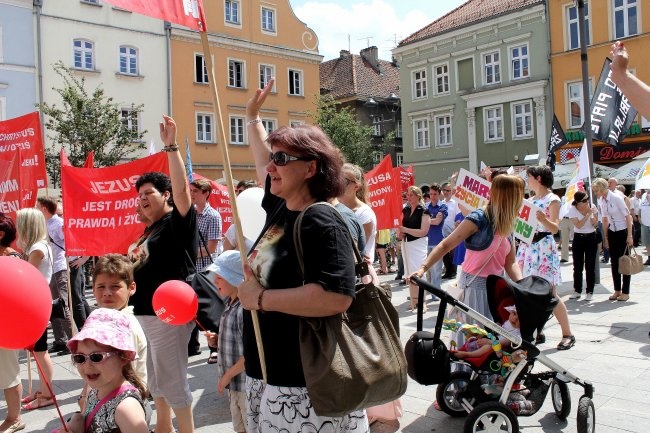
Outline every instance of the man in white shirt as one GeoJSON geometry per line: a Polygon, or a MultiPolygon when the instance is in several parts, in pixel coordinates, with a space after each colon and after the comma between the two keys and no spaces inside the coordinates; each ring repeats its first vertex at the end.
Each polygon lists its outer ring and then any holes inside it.
{"type": "Polygon", "coordinates": [[[640,246],[641,227],[640,218],[640,203],[642,196],[642,190],[634,190],[630,199],[632,218],[633,216],[633,239],[635,248],[640,246]]]}
{"type": "Polygon", "coordinates": [[[650,194],[647,192],[645,192],[639,201],[639,212],[640,228],[641,242],[645,245],[646,249],[646,254],[648,257],[644,264],[646,265],[650,265],[650,194]]]}

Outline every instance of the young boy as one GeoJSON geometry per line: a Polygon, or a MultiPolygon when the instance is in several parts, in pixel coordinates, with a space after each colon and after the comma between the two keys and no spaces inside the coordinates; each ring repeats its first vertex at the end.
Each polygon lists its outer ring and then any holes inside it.
{"type": "Polygon", "coordinates": [[[226,299],[226,306],[221,318],[218,337],[213,333],[206,333],[210,346],[218,346],[218,358],[217,369],[219,378],[217,388],[219,393],[223,395],[225,388],[229,390],[231,416],[234,430],[240,433],[245,433],[246,403],[243,346],[243,311],[237,295],[237,287],[244,279],[240,252],[236,250],[229,250],[224,252],[207,268],[214,276],[214,281],[220,292],[226,299]]]}
{"type": "MultiPolygon", "coordinates": [[[[454,356],[459,359],[479,357],[493,350],[492,345],[492,340],[484,337],[479,339],[473,338],[469,339],[465,345],[466,351],[458,351],[452,352],[454,356]]],[[[509,313],[509,318],[503,323],[502,327],[507,331],[512,334],[520,336],[520,325],[515,305],[504,307],[509,313]]],[[[499,337],[499,343],[503,348],[510,347],[510,341],[503,337],[499,337]]]]}

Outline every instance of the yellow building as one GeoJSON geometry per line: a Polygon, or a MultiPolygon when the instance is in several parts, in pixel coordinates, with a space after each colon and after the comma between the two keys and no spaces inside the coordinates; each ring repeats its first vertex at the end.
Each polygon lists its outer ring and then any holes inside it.
{"type": "MultiPolygon", "coordinates": [[[[629,66],[644,82],[650,82],[650,58],[647,54],[647,48],[650,44],[650,2],[646,0],[592,0],[585,3],[586,18],[585,23],[588,47],[588,71],[591,94],[597,84],[605,58],[609,56],[611,44],[617,40],[623,40],[630,54],[629,66]]],[[[550,0],[548,4],[551,41],[552,88],[554,104],[554,111],[570,142],[558,154],[558,162],[563,162],[567,153],[577,154],[572,148],[580,148],[584,135],[579,132],[584,120],[582,100],[581,63],[578,27],[578,17],[577,2],[570,0],[550,0]]],[[[629,131],[623,142],[622,149],[615,149],[611,146],[594,140],[594,163],[608,165],[619,165],[650,149],[650,134],[643,131],[650,127],[650,122],[639,115],[637,121],[629,131]]]]}
{"type": "MultiPolygon", "coordinates": [[[[256,89],[265,85],[272,76],[277,77],[274,91],[267,99],[261,117],[268,131],[284,126],[307,122],[315,108],[314,101],[319,92],[319,64],[323,59],[318,53],[318,39],[314,32],[295,16],[288,0],[217,0],[204,3],[210,44],[226,139],[234,179],[255,179],[255,169],[248,141],[244,105],[256,89]]],[[[173,26],[170,30],[171,84],[172,113],[179,126],[178,141],[184,153],[186,136],[189,143],[194,171],[211,179],[223,178],[223,163],[221,149],[221,134],[217,132],[218,114],[214,108],[199,33],[173,26]]]]}

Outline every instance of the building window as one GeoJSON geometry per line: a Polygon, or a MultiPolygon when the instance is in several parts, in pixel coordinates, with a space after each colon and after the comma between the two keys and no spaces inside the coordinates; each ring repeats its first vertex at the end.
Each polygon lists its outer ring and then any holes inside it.
{"type": "Polygon", "coordinates": [[[523,44],[523,45],[512,47],[510,49],[511,59],[511,63],[512,79],[516,80],[530,77],[529,76],[529,57],[528,44],[523,44]]]}
{"type": "Polygon", "coordinates": [[[412,73],[412,82],[413,88],[412,90],[414,99],[419,99],[427,97],[427,91],[426,72],[425,68],[420,70],[414,71],[412,73]]]}
{"type": "Polygon", "coordinates": [[[395,123],[395,137],[398,138],[402,138],[402,123],[401,119],[397,119],[395,123]]]}
{"type": "Polygon", "coordinates": [[[230,87],[241,88],[245,88],[245,65],[243,61],[235,60],[229,60],[228,77],[228,84],[230,87]]]}
{"type": "Polygon", "coordinates": [[[240,25],[240,0],[225,0],[225,23],[240,25]]]}
{"type": "Polygon", "coordinates": [[[383,116],[381,115],[376,115],[372,117],[373,126],[372,124],[373,132],[373,136],[382,136],[382,130],[383,116]]]}
{"type": "Polygon", "coordinates": [[[575,82],[573,83],[569,83],[567,91],[568,95],[569,128],[580,128],[584,122],[582,88],[582,82],[575,82]]]}
{"type": "Polygon", "coordinates": [[[120,73],[124,74],[133,75],[138,75],[138,52],[136,48],[127,46],[119,46],[119,55],[120,73]]]}
{"type": "Polygon", "coordinates": [[[204,56],[199,54],[195,54],[194,63],[194,75],[196,83],[207,83],[209,82],[208,78],[208,74],[205,60],[204,56]]]}
{"type": "Polygon", "coordinates": [[[500,69],[500,59],[499,52],[493,52],[483,55],[484,65],[484,84],[487,85],[497,84],[501,82],[500,69]]]}
{"type": "Polygon", "coordinates": [[[615,39],[618,39],[631,36],[638,34],[638,19],[637,0],[613,0],[614,6],[614,29],[615,39]]]}
{"type": "Polygon", "coordinates": [[[196,141],[200,143],[213,143],[213,125],[214,119],[212,114],[197,113],[196,118],[196,141]]]}
{"type": "Polygon", "coordinates": [[[429,133],[428,120],[425,119],[421,120],[414,120],[414,147],[416,150],[421,149],[425,149],[430,147],[429,142],[429,133]]]}
{"type": "Polygon", "coordinates": [[[95,69],[94,60],[94,44],[90,41],[78,39],[73,40],[74,67],[78,69],[93,70],[95,69]]]}
{"type": "Polygon", "coordinates": [[[269,82],[271,78],[275,76],[275,66],[270,65],[259,64],[259,88],[264,88],[269,82]]]}
{"type": "Polygon", "coordinates": [[[532,103],[529,101],[521,103],[516,103],[512,104],[513,128],[513,138],[529,138],[533,136],[532,121],[533,121],[532,112],[532,103]]]}
{"type": "Polygon", "coordinates": [[[436,94],[449,94],[449,77],[448,64],[442,64],[433,67],[435,87],[436,94]]]}
{"type": "Polygon", "coordinates": [[[275,14],[275,10],[269,8],[261,7],[261,22],[263,31],[267,32],[276,33],[275,14]]]}
{"type": "Polygon", "coordinates": [[[503,140],[503,110],[502,106],[495,106],[491,107],[486,107],[484,110],[485,115],[484,122],[485,125],[484,136],[485,141],[496,141],[503,140]]]}
{"type": "Polygon", "coordinates": [[[131,109],[125,108],[121,108],[121,120],[124,127],[132,133],[136,135],[139,131],[138,120],[138,114],[133,112],[131,109]]]}
{"type": "Polygon", "coordinates": [[[374,164],[376,165],[380,163],[383,157],[383,155],[382,153],[377,151],[373,151],[372,153],[372,157],[373,163],[374,164]]]}
{"type": "MultiPolygon", "coordinates": [[[[580,46],[579,30],[578,9],[574,4],[573,6],[568,6],[566,10],[567,22],[567,47],[569,50],[578,49],[580,46]]],[[[588,3],[586,1],[584,5],[585,22],[584,20],[586,39],[587,45],[590,45],[590,39],[588,7],[588,3]]]]}
{"type": "Polygon", "coordinates": [[[436,134],[436,147],[444,147],[452,145],[452,135],[451,116],[447,115],[443,115],[441,116],[436,116],[434,122],[435,120],[436,134]]]}
{"type": "Polygon", "coordinates": [[[261,122],[267,134],[269,134],[277,128],[276,125],[276,121],[272,119],[262,119],[262,121],[261,122]]]}
{"type": "Polygon", "coordinates": [[[399,152],[397,152],[396,155],[396,165],[402,165],[404,161],[404,158],[403,153],[399,152]]]}
{"type": "Polygon", "coordinates": [[[299,96],[303,95],[302,76],[302,71],[291,69],[290,68],[288,72],[289,80],[289,95],[299,96]]]}
{"type": "Polygon", "coordinates": [[[236,144],[241,145],[245,143],[244,136],[245,129],[244,127],[245,121],[245,117],[231,116],[230,119],[230,144],[236,144]]]}

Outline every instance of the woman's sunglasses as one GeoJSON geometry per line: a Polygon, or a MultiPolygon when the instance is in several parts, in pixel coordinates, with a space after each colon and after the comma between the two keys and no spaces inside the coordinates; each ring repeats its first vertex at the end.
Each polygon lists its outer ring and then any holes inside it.
{"type": "Polygon", "coordinates": [[[107,359],[114,355],[119,354],[116,350],[111,352],[95,352],[88,354],[75,353],[71,355],[72,362],[77,365],[84,364],[88,359],[94,364],[102,363],[107,359]]]}
{"type": "Polygon", "coordinates": [[[269,160],[273,162],[277,166],[285,166],[288,162],[293,161],[309,161],[315,159],[312,157],[298,157],[289,155],[283,151],[279,151],[274,153],[270,153],[269,160]]]}

